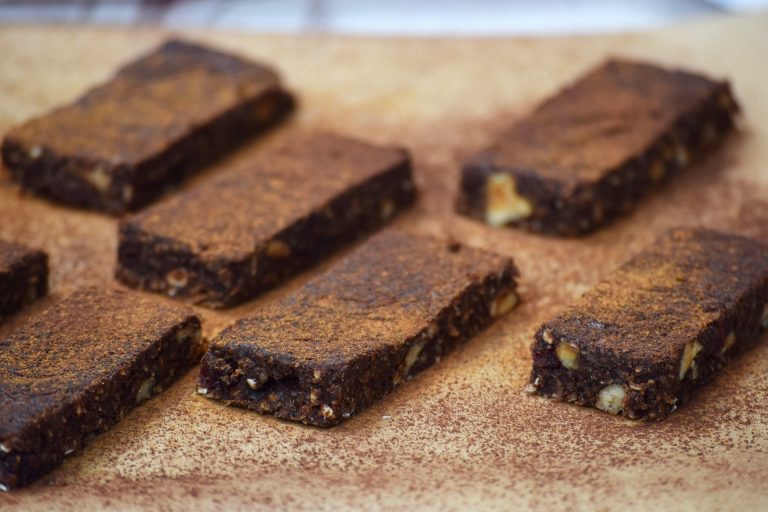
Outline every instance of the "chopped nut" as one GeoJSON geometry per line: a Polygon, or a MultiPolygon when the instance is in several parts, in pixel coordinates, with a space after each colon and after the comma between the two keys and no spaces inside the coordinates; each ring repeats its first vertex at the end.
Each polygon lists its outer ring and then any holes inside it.
{"type": "Polygon", "coordinates": [[[696,356],[702,349],[702,346],[699,342],[695,341],[694,342],[686,344],[681,360],[679,371],[679,380],[683,380],[686,374],[691,367],[693,361],[696,356]]]}
{"type": "Polygon", "coordinates": [[[569,343],[562,342],[557,345],[556,354],[561,363],[565,368],[573,370],[578,369],[579,363],[579,348],[569,343]]]}
{"type": "Polygon", "coordinates": [[[8,492],[9,490],[9,488],[4,484],[0,483],[0,492],[8,492]]]}
{"type": "Polygon", "coordinates": [[[74,453],[75,449],[73,448],[69,448],[64,451],[64,455],[67,456],[73,453],[74,453]]]}
{"type": "Polygon", "coordinates": [[[267,246],[266,251],[267,256],[274,258],[279,258],[288,257],[291,253],[290,247],[284,242],[279,240],[271,240],[267,246]]]}
{"type": "Polygon", "coordinates": [[[174,289],[185,288],[183,287],[187,286],[189,277],[188,272],[185,268],[177,268],[167,273],[166,278],[166,283],[174,289]]]}
{"type": "Polygon", "coordinates": [[[203,395],[207,395],[208,393],[208,389],[204,387],[198,387],[197,389],[197,393],[203,395]]]}
{"type": "Polygon", "coordinates": [[[600,390],[595,406],[597,408],[605,412],[612,414],[618,414],[623,409],[623,405],[626,393],[624,387],[621,385],[613,383],[600,390]]]}
{"type": "Polygon", "coordinates": [[[734,332],[731,332],[726,338],[723,346],[721,350],[721,354],[723,354],[732,348],[736,341],[736,337],[734,332]]]}
{"type": "Polygon", "coordinates": [[[390,218],[394,214],[395,210],[395,204],[390,200],[386,200],[382,202],[381,209],[381,218],[385,220],[390,218]]]}
{"type": "Polygon", "coordinates": [[[247,378],[246,382],[249,387],[253,389],[260,389],[269,379],[269,377],[265,370],[260,369],[258,373],[256,374],[255,378],[247,378]]]}
{"type": "Polygon", "coordinates": [[[533,212],[533,205],[528,199],[522,196],[517,192],[514,178],[508,174],[494,174],[488,178],[487,193],[487,200],[486,221],[490,224],[496,226],[500,226],[512,221],[523,219],[529,217],[533,212]]]}
{"type": "Polygon", "coordinates": [[[319,404],[319,390],[317,389],[311,389],[310,394],[310,404],[315,405],[319,404]]]}
{"type": "Polygon", "coordinates": [[[195,342],[199,342],[202,336],[201,329],[198,325],[190,325],[185,327],[178,330],[175,336],[177,341],[182,342],[191,338],[195,342]]]}
{"type": "Polygon", "coordinates": [[[411,346],[407,354],[404,361],[402,375],[408,375],[410,370],[416,362],[418,357],[423,349],[426,341],[420,341],[411,346]]]}
{"type": "Polygon", "coordinates": [[[123,199],[126,203],[131,201],[133,197],[133,187],[130,185],[125,185],[122,190],[122,197],[123,199]]]}
{"type": "Polygon", "coordinates": [[[320,371],[320,370],[315,369],[313,372],[313,380],[316,381],[320,381],[322,375],[320,371]]]}
{"type": "Polygon", "coordinates": [[[154,376],[151,376],[142,382],[136,395],[136,403],[138,404],[147,400],[151,398],[154,384],[154,376]]]}
{"type": "Polygon", "coordinates": [[[0,452],[7,453],[8,453],[11,451],[4,443],[0,443],[0,452]]]}
{"type": "Polygon", "coordinates": [[[98,166],[84,174],[83,178],[101,192],[105,192],[108,190],[111,183],[111,178],[107,170],[98,166]]]}
{"type": "Polygon", "coordinates": [[[329,406],[325,404],[324,403],[321,407],[321,413],[325,419],[333,419],[335,416],[333,409],[329,406]]]}
{"type": "Polygon", "coordinates": [[[491,302],[490,309],[490,317],[496,317],[506,313],[514,308],[518,303],[518,295],[514,292],[509,292],[498,296],[491,302]]]}
{"type": "Polygon", "coordinates": [[[542,338],[548,345],[552,345],[554,342],[554,340],[549,330],[544,330],[542,333],[542,338]]]}
{"type": "Polygon", "coordinates": [[[36,159],[42,156],[43,150],[41,146],[34,146],[30,148],[29,153],[29,157],[33,159],[36,159]]]}

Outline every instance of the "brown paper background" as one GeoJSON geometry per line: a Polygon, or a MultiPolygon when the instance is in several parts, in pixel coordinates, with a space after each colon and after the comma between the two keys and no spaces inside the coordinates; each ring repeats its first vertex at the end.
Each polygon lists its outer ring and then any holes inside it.
{"type": "MultiPolygon", "coordinates": [[[[381,142],[405,144],[414,151],[421,194],[419,205],[397,222],[406,229],[451,237],[514,256],[522,272],[522,305],[458,351],[352,420],[330,430],[311,428],[220,405],[193,394],[196,368],[165,393],[134,411],[121,424],[66,460],[62,467],[27,489],[0,495],[0,510],[92,510],[104,507],[219,510],[223,508],[438,510],[496,509],[751,510],[768,507],[768,343],[763,343],[729,367],[691,402],[663,423],[637,423],[523,394],[530,363],[528,344],[537,326],[669,226],[687,224],[726,229],[768,240],[768,15],[709,20],[646,34],[543,39],[382,39],[323,36],[264,36],[194,31],[185,35],[277,65],[302,102],[298,115],[272,137],[243,151],[256,151],[294,129],[329,128],[381,142]],[[742,130],[706,161],[697,164],[631,214],[588,238],[563,240],[489,228],[451,213],[460,158],[479,148],[538,101],[608,55],[636,56],[730,78],[745,112],[742,130]]],[[[83,89],[106,78],[117,65],[160,42],[167,34],[151,29],[2,27],[0,35],[0,130],[76,97],[83,89]]],[[[0,177],[0,236],[46,248],[52,259],[52,296],[0,328],[0,335],[79,284],[110,284],[115,256],[116,220],[22,196],[0,177]]],[[[201,308],[208,336],[236,317],[305,281],[312,271],[259,300],[223,314],[201,308]]]]}

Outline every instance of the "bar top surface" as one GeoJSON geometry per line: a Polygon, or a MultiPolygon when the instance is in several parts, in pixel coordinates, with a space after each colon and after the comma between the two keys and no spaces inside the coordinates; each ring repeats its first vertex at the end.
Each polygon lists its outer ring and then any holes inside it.
{"type": "Polygon", "coordinates": [[[236,322],[213,341],[213,345],[246,346],[287,357],[302,363],[339,363],[382,346],[398,346],[428,326],[442,308],[447,307],[462,290],[492,273],[502,274],[512,264],[509,258],[431,238],[411,235],[394,230],[389,230],[370,238],[366,243],[328,271],[279,301],[268,305],[253,316],[236,322]]]}
{"type": "Polygon", "coordinates": [[[85,288],[74,293],[33,318],[8,336],[0,339],[0,413],[0,437],[13,433],[19,427],[50,409],[74,399],[86,388],[108,380],[142,353],[154,342],[194,315],[193,309],[185,307],[159,304],[133,293],[115,289],[85,288]]]}
{"type": "Polygon", "coordinates": [[[322,208],[324,204],[355,186],[408,161],[405,151],[400,149],[379,147],[360,141],[328,133],[295,135],[286,143],[265,154],[255,154],[252,159],[240,162],[238,166],[184,193],[178,194],[126,220],[147,233],[189,245],[192,250],[203,255],[239,254],[246,255],[252,252],[257,244],[313,212],[322,208]]]}
{"type": "Polygon", "coordinates": [[[760,285],[768,278],[768,248],[750,239],[702,229],[672,229],[598,284],[556,318],[543,326],[558,338],[563,336],[568,342],[596,353],[607,351],[621,356],[631,362],[678,365],[681,351],[686,344],[735,304],[740,295],[760,285]]]}
{"type": "Polygon", "coordinates": [[[159,153],[200,125],[215,118],[245,101],[278,86],[278,77],[270,68],[213,49],[177,40],[172,40],[118,69],[110,80],[88,91],[75,102],[13,128],[8,135],[28,147],[42,146],[63,155],[76,155],[82,159],[106,160],[113,164],[135,165],[159,153]]]}
{"type": "Polygon", "coordinates": [[[542,103],[531,113],[509,129],[490,150],[494,167],[527,170],[557,181],[570,183],[596,181],[607,171],[624,163],[627,159],[643,152],[660,135],[669,128],[677,117],[688,112],[722,87],[722,83],[713,81],[703,76],[683,71],[669,70],[645,63],[612,59],[578,79],[542,103]]]}

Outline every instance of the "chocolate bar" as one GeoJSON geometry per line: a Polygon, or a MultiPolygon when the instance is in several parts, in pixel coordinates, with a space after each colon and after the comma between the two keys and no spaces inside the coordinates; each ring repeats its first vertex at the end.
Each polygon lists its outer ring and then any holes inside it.
{"type": "Polygon", "coordinates": [[[0,341],[0,490],[7,491],[30,483],[58,466],[68,454],[83,447],[92,437],[109,429],[137,405],[165,389],[199,359],[201,352],[200,320],[190,308],[160,304],[123,290],[85,288],[74,293],[37,316],[0,341]]]}
{"type": "Polygon", "coordinates": [[[26,305],[33,302],[47,293],[48,283],[48,258],[45,252],[28,248],[22,245],[0,240],[0,322],[26,305]]]}
{"type": "Polygon", "coordinates": [[[469,159],[463,167],[457,208],[459,212],[497,226],[511,226],[552,235],[580,235],[594,230],[625,212],[632,210],[641,198],[721,142],[734,128],[734,119],[738,108],[727,82],[712,80],[697,74],[623,60],[610,60],[546,101],[502,135],[494,145],[469,159]]]}
{"type": "Polygon", "coordinates": [[[546,322],[536,334],[532,348],[533,364],[531,383],[535,391],[546,396],[633,418],[663,419],[688,400],[732,358],[755,343],[768,326],[768,247],[746,238],[700,229],[673,229],[608,277],[552,321],[546,322]]]}
{"type": "Polygon", "coordinates": [[[323,427],[332,426],[357,413],[414,375],[430,366],[517,304],[516,283],[517,271],[511,259],[461,245],[389,230],[372,238],[327,272],[280,300],[225,329],[212,343],[202,362],[198,392],[206,396],[280,418],[323,427]]]}
{"type": "Polygon", "coordinates": [[[3,139],[2,156],[12,178],[25,190],[73,205],[118,214],[142,207],[195,172],[285,117],[294,105],[293,97],[284,90],[276,73],[266,66],[187,42],[174,40],[118,70],[111,80],[89,91],[73,103],[11,129],[3,139]]]}
{"type": "Polygon", "coordinates": [[[301,134],[273,151],[257,155],[214,179],[125,220],[120,224],[117,277],[126,284],[215,307],[229,307],[250,299],[321,260],[337,249],[383,225],[415,200],[415,192],[409,156],[403,149],[376,146],[360,141],[331,134],[301,134]]]}

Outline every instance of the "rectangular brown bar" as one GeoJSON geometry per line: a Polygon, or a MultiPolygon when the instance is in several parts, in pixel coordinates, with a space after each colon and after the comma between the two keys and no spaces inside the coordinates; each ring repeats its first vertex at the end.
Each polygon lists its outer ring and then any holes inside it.
{"type": "Polygon", "coordinates": [[[47,294],[48,282],[48,258],[45,252],[33,249],[17,244],[0,240],[0,322],[26,305],[47,294]]]}
{"type": "Polygon", "coordinates": [[[357,413],[418,372],[430,366],[459,344],[465,342],[494,319],[517,305],[516,268],[510,259],[460,245],[389,230],[372,238],[333,268],[283,299],[267,306],[252,317],[241,320],[223,331],[212,343],[202,362],[198,391],[203,395],[284,419],[320,426],[331,426],[357,413]]]}
{"type": "Polygon", "coordinates": [[[199,359],[201,351],[200,320],[190,308],[159,304],[126,291],[89,288],[78,291],[37,316],[0,342],[0,490],[5,491],[28,484],[58,466],[67,454],[84,446],[94,435],[104,432],[120,420],[136,405],[165,389],[199,359]]]}
{"type": "Polygon", "coordinates": [[[634,207],[640,198],[719,143],[734,127],[734,117],[738,109],[727,82],[714,81],[697,74],[623,60],[610,60],[546,101],[510,129],[491,147],[473,157],[464,165],[457,207],[460,212],[497,226],[512,226],[554,235],[577,235],[591,231],[634,207]]]}
{"type": "Polygon", "coordinates": [[[753,344],[768,326],[768,247],[746,238],[700,229],[676,229],[669,232],[599,284],[554,320],[545,323],[537,333],[532,347],[533,361],[531,384],[539,394],[632,418],[663,419],[684,402],[736,354],[753,344]]]}
{"type": "Polygon", "coordinates": [[[5,136],[2,147],[3,160],[11,175],[26,190],[66,203],[116,214],[138,209],[207,164],[246,141],[257,132],[271,126],[284,117],[293,107],[293,99],[282,87],[276,73],[267,67],[224,53],[186,42],[170,41],[151,53],[119,69],[110,81],[89,91],[75,102],[10,130],[5,136]]]}
{"type": "Polygon", "coordinates": [[[409,153],[399,148],[380,147],[332,134],[305,134],[294,138],[277,149],[248,161],[212,180],[123,221],[120,226],[117,277],[127,284],[216,307],[228,307],[250,299],[321,260],[335,250],[381,226],[415,200],[409,153]]]}

